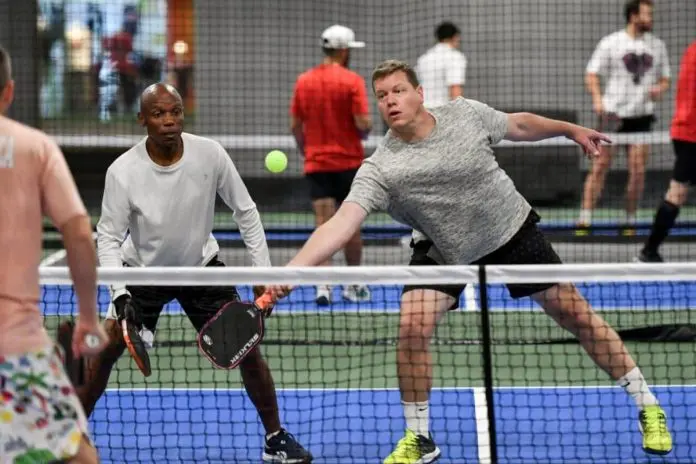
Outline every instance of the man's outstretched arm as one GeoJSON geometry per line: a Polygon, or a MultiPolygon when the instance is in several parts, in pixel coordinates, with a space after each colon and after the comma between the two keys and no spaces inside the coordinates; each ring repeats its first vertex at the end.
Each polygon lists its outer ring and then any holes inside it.
{"type": "Polygon", "coordinates": [[[589,156],[599,156],[600,152],[599,149],[601,142],[611,143],[611,140],[605,135],[593,130],[581,126],[566,122],[547,118],[530,113],[514,113],[507,116],[507,128],[504,139],[512,141],[536,141],[559,136],[564,136],[578,143],[589,156]]]}
{"type": "Polygon", "coordinates": [[[356,233],[367,216],[367,212],[358,204],[351,202],[344,202],[333,217],[314,231],[306,243],[294,258],[289,262],[287,266],[314,266],[321,263],[343,248],[352,236],[356,233]]]}
{"type": "MultiPolygon", "coordinates": [[[[316,229],[299,252],[286,266],[292,267],[315,266],[323,262],[342,248],[359,229],[367,214],[366,210],[354,202],[344,202],[333,217],[316,229]]],[[[276,301],[290,293],[292,287],[284,285],[268,285],[267,290],[276,301]]]]}

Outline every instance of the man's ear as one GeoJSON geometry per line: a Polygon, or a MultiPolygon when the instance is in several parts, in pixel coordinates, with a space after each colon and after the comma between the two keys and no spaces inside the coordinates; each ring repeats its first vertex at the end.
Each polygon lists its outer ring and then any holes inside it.
{"type": "Polygon", "coordinates": [[[5,113],[12,103],[14,98],[14,87],[15,85],[13,79],[7,82],[4,88],[0,94],[0,114],[5,113]]]}

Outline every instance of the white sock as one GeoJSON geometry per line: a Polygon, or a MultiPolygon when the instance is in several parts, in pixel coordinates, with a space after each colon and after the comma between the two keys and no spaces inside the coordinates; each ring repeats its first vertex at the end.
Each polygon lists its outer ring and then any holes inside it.
{"type": "Polygon", "coordinates": [[[429,437],[429,404],[427,400],[423,402],[416,402],[412,403],[406,402],[402,402],[406,421],[407,428],[418,435],[421,435],[425,437],[429,437]]]}
{"type": "Polygon", "coordinates": [[[267,442],[270,438],[271,438],[280,434],[281,432],[281,430],[278,430],[278,431],[268,434],[267,434],[265,438],[267,442]]]}
{"type": "Polygon", "coordinates": [[[592,210],[586,209],[581,209],[580,211],[579,222],[584,225],[589,225],[591,224],[592,214],[592,210]]]}
{"type": "Polygon", "coordinates": [[[623,388],[634,400],[638,408],[642,410],[646,406],[658,404],[658,400],[651,392],[647,383],[638,367],[637,366],[618,380],[617,384],[623,388]]]}

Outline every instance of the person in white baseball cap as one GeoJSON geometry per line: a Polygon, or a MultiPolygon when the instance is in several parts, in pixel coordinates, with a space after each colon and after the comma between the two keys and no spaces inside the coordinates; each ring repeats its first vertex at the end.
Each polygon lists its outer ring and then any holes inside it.
{"type": "MultiPolygon", "coordinates": [[[[304,161],[303,172],[309,185],[309,191],[317,227],[332,217],[349,192],[353,179],[365,156],[362,140],[367,137],[372,128],[366,85],[361,75],[347,68],[352,48],[362,48],[366,43],[356,41],[354,32],[345,26],[332,25],[321,34],[321,44],[324,55],[322,62],[301,74],[296,81],[290,107],[291,130],[304,161]]],[[[362,258],[362,240],[359,230],[343,248],[346,262],[349,266],[360,266],[362,258]]],[[[371,297],[369,287],[361,285],[348,285],[343,288],[342,298],[352,302],[369,301],[371,297]]],[[[324,285],[316,288],[316,303],[322,307],[331,304],[334,291],[328,286],[324,285]]],[[[331,265],[330,258],[322,264],[331,265]]]]}
{"type": "Polygon", "coordinates": [[[334,25],[329,27],[323,32],[321,37],[322,41],[322,47],[329,49],[338,49],[361,48],[365,47],[365,42],[355,40],[355,34],[353,30],[347,27],[340,25],[334,25]]]}

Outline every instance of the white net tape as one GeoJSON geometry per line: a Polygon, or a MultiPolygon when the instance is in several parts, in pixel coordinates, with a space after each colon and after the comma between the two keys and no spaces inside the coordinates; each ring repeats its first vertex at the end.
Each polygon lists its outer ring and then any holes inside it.
{"type": "MultiPolygon", "coordinates": [[[[98,281],[103,284],[151,285],[162,286],[210,285],[253,285],[276,284],[302,285],[335,284],[383,284],[390,285],[480,283],[480,268],[476,266],[364,266],[360,267],[270,267],[263,268],[237,267],[214,268],[192,267],[106,268],[99,268],[98,281]]],[[[671,281],[687,281],[696,280],[696,263],[628,264],[626,263],[600,264],[523,265],[519,266],[485,266],[486,283],[592,282],[671,281]]],[[[41,284],[72,285],[68,267],[41,267],[40,272],[41,284]]]]}

